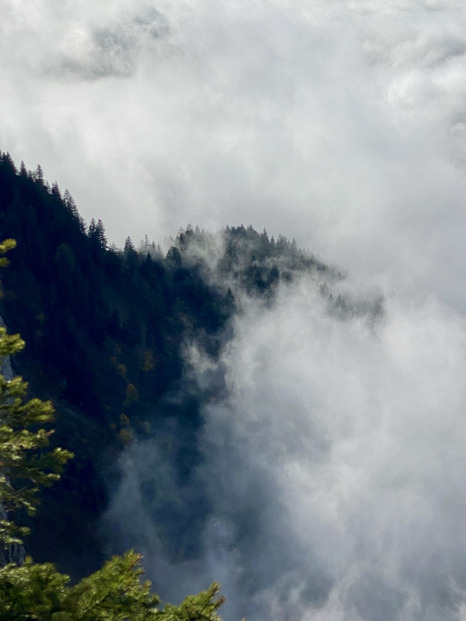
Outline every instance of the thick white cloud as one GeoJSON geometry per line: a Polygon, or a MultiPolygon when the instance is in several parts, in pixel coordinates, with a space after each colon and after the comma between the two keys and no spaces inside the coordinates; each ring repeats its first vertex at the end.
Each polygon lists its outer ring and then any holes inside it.
{"type": "Polygon", "coordinates": [[[405,280],[405,286],[435,287],[447,298],[443,279],[464,277],[462,241],[465,154],[464,75],[466,59],[463,37],[466,19],[461,2],[405,0],[388,5],[380,0],[345,2],[256,1],[252,2],[139,1],[129,5],[115,0],[97,8],[86,2],[17,2],[2,0],[0,32],[2,83],[0,145],[32,168],[40,161],[48,176],[69,188],[86,218],[103,218],[111,239],[121,244],[128,233],[138,240],[146,233],[158,240],[190,222],[211,228],[242,223],[297,237],[298,242],[366,277],[384,274],[391,284],[405,280]]]}
{"type": "MultiPolygon", "coordinates": [[[[464,416],[466,359],[466,322],[431,299],[416,303],[404,298],[387,300],[385,316],[375,326],[362,318],[345,321],[331,316],[315,285],[306,279],[297,286],[283,289],[276,305],[269,310],[250,304],[235,326],[235,338],[224,353],[219,367],[225,371],[229,397],[206,406],[201,441],[203,459],[193,477],[183,483],[175,476],[170,443],[159,436],[131,447],[122,461],[125,476],[106,517],[113,530],[123,532],[122,540],[144,550],[147,568],[162,593],[176,601],[184,592],[201,588],[216,578],[222,581],[228,598],[224,613],[228,621],[239,618],[308,621],[431,620],[460,621],[466,605],[466,540],[464,534],[466,467],[464,416]],[[196,539],[197,551],[185,560],[165,555],[166,519],[159,505],[171,506],[171,520],[176,521],[186,513],[186,534],[196,539]],[[203,506],[208,508],[201,525],[195,525],[203,506]]],[[[192,360],[201,386],[214,374],[194,352],[192,360]]]]}

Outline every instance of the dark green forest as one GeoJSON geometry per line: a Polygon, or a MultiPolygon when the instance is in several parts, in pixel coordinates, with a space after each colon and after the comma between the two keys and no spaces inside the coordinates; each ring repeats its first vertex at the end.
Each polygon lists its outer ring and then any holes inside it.
{"type": "MultiPolygon", "coordinates": [[[[336,312],[348,312],[349,303],[340,297],[332,299],[331,284],[343,276],[281,236],[276,239],[244,225],[228,227],[216,235],[190,226],[179,231],[165,252],[147,237],[138,244],[128,238],[123,249],[108,244],[102,220],[84,222],[70,193],[47,183],[40,165],[32,173],[21,163],[19,170],[6,152],[0,156],[0,239],[13,238],[18,244],[9,254],[10,266],[2,272],[0,311],[10,333],[19,332],[28,345],[14,360],[15,370],[28,381],[30,394],[53,402],[56,412],[52,444],[74,452],[75,458],[68,464],[61,481],[43,493],[39,511],[30,523],[31,531],[25,547],[37,562],[52,561],[75,580],[97,569],[105,559],[105,537],[99,530],[99,519],[107,505],[109,488],[119,472],[113,467],[120,452],[133,438],[154,434],[168,420],[175,421],[182,435],[175,449],[179,478],[187,477],[199,458],[196,448],[196,432],[202,424],[202,403],[217,396],[190,387],[183,349],[186,343],[196,343],[206,354],[216,360],[233,333],[233,316],[241,311],[242,299],[253,296],[271,305],[280,282],[286,283],[302,273],[317,276],[321,291],[336,312]]],[[[195,542],[182,541],[183,518],[179,516],[167,534],[175,553],[189,557],[195,542]]],[[[202,512],[202,498],[197,510],[202,512]]]]}

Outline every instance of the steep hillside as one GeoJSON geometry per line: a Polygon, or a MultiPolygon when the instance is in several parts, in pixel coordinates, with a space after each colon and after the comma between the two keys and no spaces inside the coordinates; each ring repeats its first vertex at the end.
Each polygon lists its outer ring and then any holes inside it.
{"type": "MultiPolygon", "coordinates": [[[[108,485],[117,474],[112,467],[121,449],[135,437],[153,434],[169,425],[176,425],[178,442],[174,448],[179,478],[184,479],[197,462],[196,433],[201,423],[200,406],[223,390],[221,380],[204,391],[191,386],[183,349],[193,343],[214,361],[233,333],[231,320],[248,298],[261,299],[263,304],[271,305],[280,282],[288,283],[301,274],[312,278],[331,308],[342,315],[358,312],[357,306],[332,293],[332,285],[344,277],[281,236],[276,240],[243,225],[212,234],[190,227],[180,231],[166,252],[146,238],[137,249],[129,237],[123,250],[107,244],[103,222],[94,220],[86,227],[68,190],[62,195],[57,185],[49,186],[39,166],[35,172],[26,171],[23,164],[18,172],[8,153],[0,156],[0,237],[17,239],[17,248],[10,255],[11,264],[3,276],[1,311],[11,332],[20,332],[27,343],[26,351],[14,361],[19,372],[30,382],[31,394],[52,399],[57,410],[55,442],[72,450],[76,456],[59,485],[45,494],[40,513],[34,521],[28,549],[38,560],[49,558],[76,577],[97,568],[105,551],[97,523],[106,506],[108,485]]],[[[182,524],[166,535],[176,540],[182,530],[182,524]]],[[[189,555],[189,544],[182,545],[182,553],[189,555]]],[[[202,498],[197,509],[202,514],[202,498]]]]}

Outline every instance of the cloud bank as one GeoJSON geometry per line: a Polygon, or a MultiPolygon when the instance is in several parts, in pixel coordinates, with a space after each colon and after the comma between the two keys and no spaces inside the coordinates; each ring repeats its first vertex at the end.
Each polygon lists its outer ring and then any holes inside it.
{"type": "MultiPolygon", "coordinates": [[[[146,567],[158,588],[168,599],[177,600],[186,592],[198,590],[218,578],[228,596],[225,619],[347,621],[394,620],[464,620],[466,608],[466,541],[464,533],[466,470],[464,419],[466,356],[465,321],[430,299],[415,305],[409,299],[387,299],[384,319],[374,327],[361,317],[347,321],[332,317],[312,282],[304,279],[298,286],[283,289],[276,306],[268,310],[251,305],[235,326],[235,336],[219,364],[225,375],[228,397],[206,405],[200,443],[203,459],[187,481],[177,478],[170,442],[162,435],[132,446],[122,460],[123,480],[106,518],[120,545],[130,541],[146,554],[146,567]],[[175,522],[184,516],[180,559],[167,544],[167,522],[175,522]],[[168,510],[169,515],[160,515],[160,506],[168,510]]],[[[200,386],[212,372],[207,362],[193,358],[200,386]]]]}

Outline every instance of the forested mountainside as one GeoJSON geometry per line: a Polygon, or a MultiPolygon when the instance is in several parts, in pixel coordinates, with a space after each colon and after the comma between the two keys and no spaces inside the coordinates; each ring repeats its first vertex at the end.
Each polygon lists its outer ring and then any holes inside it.
{"type": "MultiPolygon", "coordinates": [[[[307,273],[314,280],[331,308],[343,316],[359,310],[340,296],[332,296],[332,284],[344,277],[281,236],[276,240],[249,227],[228,227],[217,235],[190,226],[180,231],[166,252],[146,238],[137,246],[128,237],[123,250],[108,245],[102,221],[85,225],[69,192],[47,183],[40,167],[32,173],[22,165],[18,171],[8,153],[0,155],[0,239],[15,238],[18,247],[9,253],[10,265],[2,274],[0,310],[10,332],[20,332],[28,347],[13,360],[17,370],[29,381],[31,395],[53,400],[56,410],[54,443],[75,452],[62,480],[45,494],[26,546],[37,561],[50,560],[75,578],[97,568],[105,555],[105,538],[99,533],[98,520],[106,506],[108,482],[118,475],[112,467],[120,451],[136,436],[152,435],[168,421],[176,421],[179,439],[175,451],[178,478],[188,477],[198,458],[195,433],[202,423],[199,412],[202,403],[217,396],[209,390],[191,389],[183,352],[186,343],[194,343],[215,360],[233,332],[232,317],[241,310],[242,298],[256,297],[271,305],[279,283],[307,273]]],[[[189,557],[191,542],[183,542],[175,552],[189,557]]],[[[182,526],[167,528],[167,538],[178,539],[182,526]]],[[[202,512],[202,499],[196,509],[202,512]]]]}

